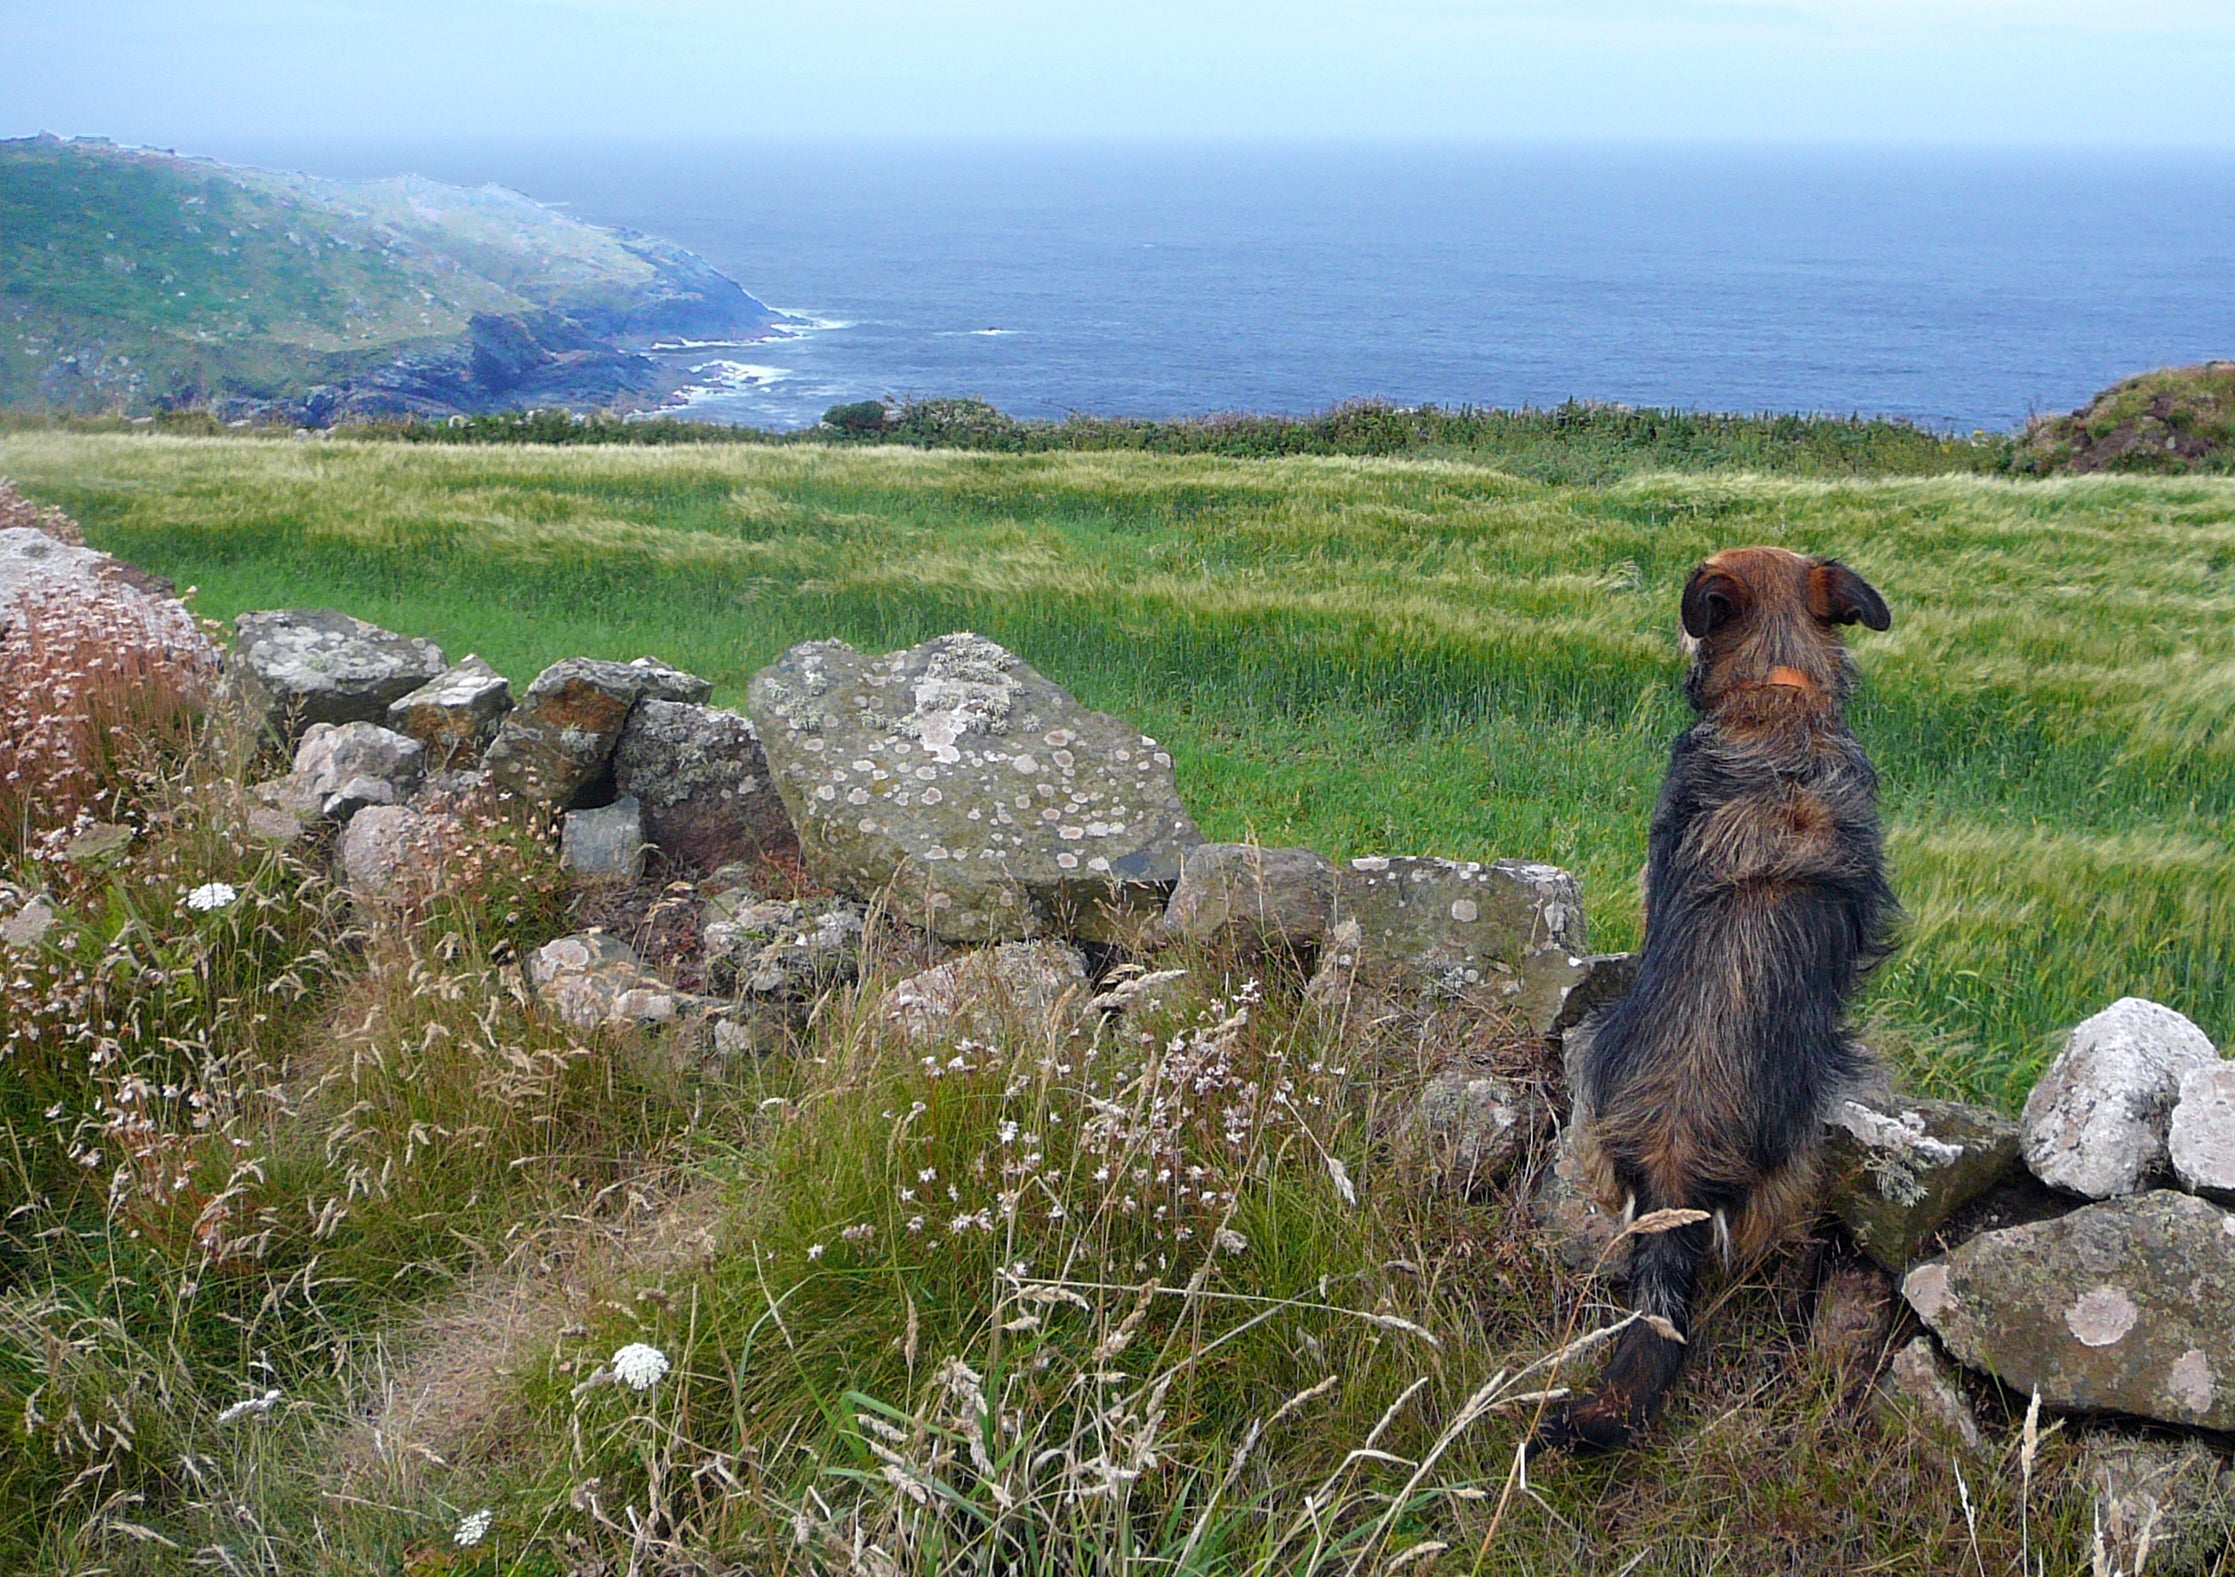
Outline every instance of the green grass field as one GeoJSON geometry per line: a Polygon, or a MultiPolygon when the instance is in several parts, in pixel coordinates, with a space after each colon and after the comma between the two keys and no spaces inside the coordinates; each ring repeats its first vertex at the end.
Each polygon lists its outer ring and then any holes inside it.
{"type": "Polygon", "coordinates": [[[850,449],[536,450],[173,441],[28,433],[0,439],[0,472],[79,515],[92,541],[196,588],[203,613],[325,604],[489,658],[519,683],[560,655],[656,655],[713,677],[727,701],[789,642],[832,635],[880,650],[960,627],[990,634],[1084,697],[1172,741],[1184,791],[1208,836],[1308,844],[1336,857],[1376,852],[1552,859],[1583,876],[1597,946],[1635,942],[1634,874],[1666,744],[1682,723],[1673,605],[1688,566],[1718,546],[1762,540],[1844,557],[1880,584],[1896,614],[1892,633],[1856,642],[1864,682],[1854,724],[1880,768],[1908,940],[1864,1005],[1877,1037],[1925,1087],[2011,1105],[2069,1024],[2121,994],[2148,995],[2180,1008],[2225,1042],[2235,1017],[2235,483],[2213,480],[1767,480],[1735,475],[1650,476],[1599,488],[1538,485],[1462,464],[1303,458],[1253,462],[1115,454],[1005,456],[850,449]]]}
{"type": "MultiPolygon", "coordinates": [[[[358,907],[333,884],[323,843],[274,852],[240,836],[253,748],[219,710],[206,749],[118,786],[109,808],[141,833],[114,869],[10,859],[0,878],[53,895],[55,930],[0,977],[0,1570],[562,1577],[599,1573],[1136,1574],[2023,1572],[2083,1570],[2092,1530],[2091,1424],[2065,1419],[2031,1451],[2019,1397],[1973,1387],[1990,1441],[1980,1457],[1869,1392],[1900,1326],[1847,1353],[1812,1335],[1818,1262],[1791,1255],[1717,1294],[1672,1405],[1639,1452],[1516,1476],[1514,1453],[1550,1355],[1619,1314],[1548,1251],[1510,1188],[1473,1200],[1440,1188],[1394,1132],[1421,1078],[1483,1033],[1465,1017],[1323,1016],[1237,959],[1191,954],[1167,1004],[1088,1029],[1013,1020],[925,1055],[882,1016],[909,942],[824,1000],[801,1054],[720,1062],[667,1035],[570,1031],[519,984],[518,954],[586,920],[546,841],[499,822],[409,908],[358,907]],[[607,1354],[644,1341],[674,1366],[642,1393],[612,1383],[607,1354]],[[204,913],[186,895],[216,880],[237,896],[204,913]]],[[[1909,936],[1864,1005],[1868,1032],[1919,1085],[2013,1105],[2065,1027],[2122,993],[2158,997],[2228,1037],[2235,933],[2235,480],[1801,480],[1693,473],[1565,486],[1453,461],[949,452],[841,447],[447,447],[31,432],[0,435],[0,474],[78,516],[92,541],[195,588],[203,612],[330,604],[527,677],[561,655],[659,656],[714,677],[725,701],[791,641],[836,635],[879,650],[968,626],[1167,742],[1204,831],[1327,851],[1550,858],[1581,873],[1600,947],[1636,940],[1635,868],[1678,701],[1673,603],[1690,564],[1715,547],[1769,540],[1846,557],[1885,590],[1895,629],[1859,639],[1859,730],[1880,768],[1909,936]]],[[[2169,1535],[2149,1570],[2231,1571],[2222,1528],[2169,1535]]]]}

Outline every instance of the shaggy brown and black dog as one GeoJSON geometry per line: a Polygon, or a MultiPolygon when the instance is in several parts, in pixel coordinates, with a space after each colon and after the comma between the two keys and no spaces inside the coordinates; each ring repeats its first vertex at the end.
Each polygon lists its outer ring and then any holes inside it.
{"type": "Polygon", "coordinates": [[[1842,1030],[1843,1011],[1862,976],[1884,956],[1897,909],[1884,872],[1873,769],[1842,719],[1851,679],[1840,626],[1890,627],[1880,594],[1847,566],[1768,546],[1718,552],[1697,567],[1683,593],[1680,618],[1693,659],[1684,688],[1700,719],[1678,739],[1651,826],[1644,881],[1645,935],[1635,985],[1593,1023],[1575,1069],[1579,1150],[1608,1209],[1638,1215],[1669,1208],[1708,1211],[1708,1219],[1634,1239],[1629,1286],[1638,1318],[1620,1336],[1595,1393],[1550,1415],[1537,1436],[1542,1446],[1598,1450],[1621,1445],[1652,1419],[1681,1365],[1703,1264],[1719,1246],[1726,1263],[1762,1253],[1811,1197],[1818,1134],[1832,1099],[1862,1072],[1861,1055],[1842,1030]]]}

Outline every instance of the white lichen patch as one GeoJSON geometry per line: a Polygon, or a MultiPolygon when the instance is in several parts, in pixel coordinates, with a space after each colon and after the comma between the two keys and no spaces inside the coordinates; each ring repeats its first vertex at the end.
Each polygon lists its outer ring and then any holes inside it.
{"type": "Polygon", "coordinates": [[[2101,1347],[2117,1343],[2131,1331],[2139,1316],[2139,1311],[2130,1294],[2116,1286],[2104,1283],[2086,1292],[2065,1312],[2065,1323],[2076,1339],[2086,1346],[2101,1347]]]}
{"type": "Polygon", "coordinates": [[[2184,1352],[2170,1368],[2165,1391],[2168,1398],[2177,1406],[2199,1416],[2209,1413],[2213,1406],[2216,1394],[2216,1377],[2204,1350],[2192,1347],[2184,1352]]]}

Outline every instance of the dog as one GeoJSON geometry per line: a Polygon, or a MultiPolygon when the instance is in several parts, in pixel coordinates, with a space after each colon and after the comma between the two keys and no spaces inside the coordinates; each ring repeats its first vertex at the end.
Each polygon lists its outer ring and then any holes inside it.
{"type": "Polygon", "coordinates": [[[1703,1211],[1706,1218],[1633,1238],[1629,1289],[1636,1314],[1619,1336],[1594,1392],[1546,1416],[1536,1446],[1586,1451],[1622,1447],[1652,1421],[1682,1365],[1703,1269],[1717,1249],[1726,1268],[1761,1256],[1812,1199],[1821,1127],[1833,1101],[1865,1072],[1865,1056],[1843,1030],[1843,1011],[1866,974],[1889,953],[1898,908],[1885,873],[1874,770],[1843,718],[1853,679],[1841,627],[1890,628],[1882,595],[1847,565],[1770,546],[1719,551],[1696,567],[1681,596],[1681,622],[1690,664],[1683,688],[1699,719],[1677,739],[1651,825],[1643,881],[1644,940],[1633,986],[1588,1024],[1573,1067],[1579,1156],[1602,1205],[1630,1220],[1661,1210],[1703,1211]]]}

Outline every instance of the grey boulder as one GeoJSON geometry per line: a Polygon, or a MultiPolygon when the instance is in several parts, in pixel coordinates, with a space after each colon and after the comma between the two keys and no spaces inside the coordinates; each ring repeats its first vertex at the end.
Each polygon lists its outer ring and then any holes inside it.
{"type": "Polygon", "coordinates": [[[1827,1126],[1825,1165],[1828,1204],[1857,1242],[1876,1261],[1897,1273],[1930,1249],[1931,1236],[1954,1215],[2008,1176],[2019,1162],[2018,1125],[1987,1108],[1937,1100],[1905,1099],[1882,1103],[1849,1098],[1838,1103],[1827,1126]]]}
{"type": "Polygon", "coordinates": [[[1119,719],[1089,710],[1002,646],[962,632],[873,659],[838,641],[797,645],[752,680],[747,704],[810,872],[823,884],[861,901],[886,900],[899,915],[949,940],[980,942],[1058,934],[1108,941],[1125,933],[1129,918],[1153,919],[1180,876],[1182,856],[1202,841],[1178,796],[1169,753],[1119,719]]]}
{"type": "Polygon", "coordinates": [[[810,1003],[828,989],[851,982],[858,973],[866,913],[858,903],[835,897],[802,900],[762,899],[740,886],[710,896],[701,909],[701,929],[707,978],[711,988],[739,997],[810,1003]]]}
{"type": "Polygon", "coordinates": [[[2022,1121],[2025,1160],[2037,1177],[2051,1185],[2097,1199],[2135,1193],[2166,1167],[2166,1132],[2185,1072],[2218,1062],[2217,1050],[2199,1028],[2176,1011],[2145,999],[2124,998],[2074,1028],[2061,1052],[2026,1099],[2022,1121]]]}
{"type": "Polygon", "coordinates": [[[419,741],[437,770],[477,759],[514,703],[509,681],[477,655],[471,655],[388,705],[388,726],[419,741]]]}
{"type": "Polygon", "coordinates": [[[1974,1236],[1944,1259],[1915,1267],[1903,1281],[1903,1297],[1960,1361],[1995,1377],[2021,1394],[2037,1389],[2056,1408],[2126,1412],[2190,1428],[2235,1429],[2235,1216],[2193,1195],[2163,1190],[2079,1208],[2065,1216],[1974,1236]]]}
{"type": "Polygon", "coordinates": [[[1306,848],[1262,848],[1253,844],[1205,843],[1185,852],[1179,879],[1163,916],[1162,931],[1166,939],[1206,945],[1227,945],[1249,955],[1311,952],[1322,942],[1333,917],[1337,872],[1333,862],[1306,848]]]}
{"type": "Polygon", "coordinates": [[[303,735],[293,759],[293,779],[318,806],[319,815],[331,820],[344,820],[366,805],[399,805],[417,788],[424,776],[424,749],[417,740],[366,721],[343,724],[314,723],[303,735]]]}
{"type": "Polygon", "coordinates": [[[1952,1435],[1974,1454],[1983,1452],[1985,1443],[1969,1404],[1964,1399],[1947,1364],[1929,1336],[1917,1336],[1895,1354],[1882,1385],[1882,1400],[1906,1407],[1952,1435]]]}
{"type": "Polygon", "coordinates": [[[643,698],[694,703],[703,701],[712,690],[709,682],[646,658],[625,662],[569,657],[541,671],[503,721],[482,762],[497,789],[564,810],[594,805],[608,782],[611,758],[633,707],[643,698]]]}
{"type": "Polygon", "coordinates": [[[633,881],[643,872],[645,839],[639,803],[626,795],[609,806],[568,812],[561,819],[561,866],[587,879],[633,881]]]}
{"type": "Polygon", "coordinates": [[[1553,1124],[1553,1112],[1539,1093],[1484,1069],[1461,1066],[1445,1069],[1424,1086],[1400,1134],[1400,1146],[1418,1157],[1441,1186],[1462,1197],[1481,1198],[1512,1175],[1553,1124]]]}
{"type": "Polygon", "coordinates": [[[1090,990],[1084,959],[1075,949],[1055,941],[1007,943],[972,953],[898,983],[886,998],[886,1016],[912,1045],[949,1044],[961,1037],[996,1042],[1013,1029],[1029,1035],[1066,1029],[1083,1016],[1090,990]]]}
{"type": "Polygon", "coordinates": [[[446,666],[440,647],[431,641],[399,635],[333,609],[254,612],[238,616],[229,672],[241,694],[258,710],[266,726],[290,742],[316,723],[385,722],[389,704],[441,674],[446,666]]]}
{"type": "Polygon", "coordinates": [[[683,1009],[697,1004],[647,972],[633,949],[612,936],[594,932],[561,937],[539,948],[529,959],[527,972],[531,983],[555,1015],[570,1027],[589,1033],[608,1023],[645,1025],[673,1021],[683,1009]]]}
{"type": "Polygon", "coordinates": [[[1321,956],[1321,974],[1308,989],[1316,1001],[1330,1002],[1348,987],[1437,998],[1483,996],[1510,1009],[1539,1033],[1549,1033],[1573,987],[1586,976],[1585,924],[1579,886],[1571,874],[1551,865],[1518,860],[1488,864],[1413,857],[1366,857],[1353,860],[1337,874],[1335,922],[1321,956]]]}
{"type": "Polygon", "coordinates": [[[775,790],[757,734],[747,717],[697,704],[646,697],[628,715],[613,754],[616,789],[642,802],[646,835],[671,865],[695,871],[712,871],[729,863],[798,849],[788,814],[775,790]]]}
{"type": "Polygon", "coordinates": [[[2167,1152],[2176,1178],[2184,1189],[2235,1203],[2235,1062],[2220,1061],[2184,1072],[2168,1130],[2167,1152]]]}
{"type": "Polygon", "coordinates": [[[399,805],[375,805],[360,810],[350,818],[338,844],[337,859],[343,876],[353,895],[362,900],[388,900],[428,886],[435,878],[441,859],[461,832],[455,818],[399,805]]]}

